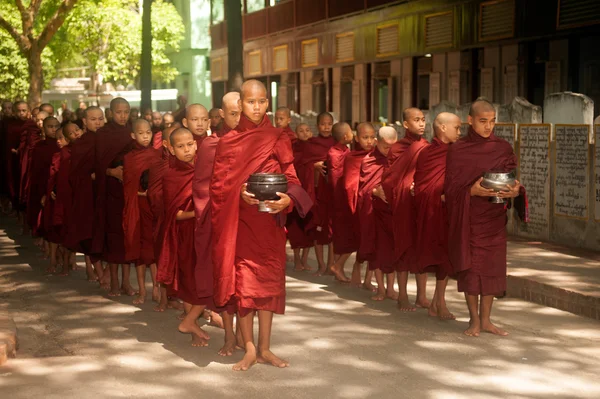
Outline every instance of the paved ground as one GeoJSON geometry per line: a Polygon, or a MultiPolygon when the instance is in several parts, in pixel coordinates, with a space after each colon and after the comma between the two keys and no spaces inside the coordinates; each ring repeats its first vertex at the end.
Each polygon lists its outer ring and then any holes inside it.
{"type": "Polygon", "coordinates": [[[444,322],[427,316],[424,310],[410,315],[397,312],[393,302],[374,303],[369,300],[369,293],[336,284],[329,278],[316,278],[304,273],[289,273],[287,315],[275,318],[273,350],[291,361],[291,368],[284,370],[258,365],[246,373],[233,373],[230,366],[242,356],[238,351],[233,358],[221,358],[215,353],[222,341],[222,331],[208,327],[212,339],[209,348],[191,348],[187,337],[176,332],[176,312],[154,313],[150,301],[140,307],[131,305],[131,298],[107,298],[96,286],[86,281],[82,270],[67,278],[45,276],[31,240],[17,236],[13,223],[0,218],[0,310],[8,310],[19,327],[20,348],[17,357],[0,368],[0,398],[176,398],[180,397],[253,398],[507,398],[600,398],[600,322],[516,299],[502,299],[495,307],[496,320],[513,334],[507,339],[484,334],[479,338],[467,338],[460,333],[466,328],[467,312],[453,285],[449,290],[449,305],[458,317],[456,322],[444,322]]]}

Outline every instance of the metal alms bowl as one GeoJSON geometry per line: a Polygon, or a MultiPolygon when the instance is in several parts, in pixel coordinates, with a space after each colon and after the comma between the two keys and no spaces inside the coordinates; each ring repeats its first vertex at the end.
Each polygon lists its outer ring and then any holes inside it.
{"type": "MultiPolygon", "coordinates": [[[[481,186],[488,189],[492,189],[497,192],[504,191],[508,191],[506,187],[507,185],[511,186],[515,184],[515,176],[514,172],[507,173],[499,172],[487,172],[483,174],[483,179],[481,183],[481,186]]],[[[499,197],[490,197],[490,202],[495,203],[504,203],[504,199],[499,197]]]]}
{"type": "Polygon", "coordinates": [[[247,182],[247,191],[255,195],[255,199],[259,200],[258,210],[261,212],[269,212],[272,210],[267,207],[264,201],[271,200],[278,200],[279,196],[275,193],[280,192],[287,192],[287,179],[284,174],[264,173],[257,173],[250,176],[247,182]]]}

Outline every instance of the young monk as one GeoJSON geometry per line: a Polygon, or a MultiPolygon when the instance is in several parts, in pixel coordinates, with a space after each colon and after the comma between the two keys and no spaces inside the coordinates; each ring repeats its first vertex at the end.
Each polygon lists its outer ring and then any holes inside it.
{"type": "Polygon", "coordinates": [[[394,225],[394,238],[397,262],[396,264],[399,288],[398,307],[403,312],[413,312],[417,307],[428,308],[430,304],[426,296],[426,287],[427,275],[418,273],[415,248],[415,240],[416,228],[413,198],[411,190],[418,154],[429,144],[423,137],[425,126],[425,118],[423,112],[416,108],[407,108],[403,114],[403,125],[406,131],[405,137],[396,143],[389,152],[393,162],[383,177],[382,185],[392,210],[394,225]],[[408,272],[415,273],[417,285],[417,295],[414,307],[409,301],[407,290],[408,272]]]}
{"type": "Polygon", "coordinates": [[[192,197],[192,185],[197,146],[194,136],[190,131],[184,128],[179,128],[170,134],[171,152],[176,158],[163,178],[163,188],[165,208],[164,231],[161,254],[158,261],[159,265],[158,282],[172,286],[184,303],[186,314],[178,328],[180,332],[192,334],[192,346],[207,346],[208,334],[197,324],[197,320],[211,301],[211,297],[199,297],[197,292],[194,271],[196,264],[196,256],[194,246],[195,215],[192,197]]]}
{"type": "Polygon", "coordinates": [[[275,113],[275,117],[274,119],[276,127],[283,129],[284,131],[289,137],[292,143],[292,145],[296,142],[297,138],[296,133],[292,130],[290,126],[291,120],[291,110],[287,107],[278,107],[275,113]]]}
{"type": "Polygon", "coordinates": [[[182,122],[183,126],[193,133],[198,147],[208,135],[208,130],[210,121],[207,109],[202,104],[192,104],[186,108],[185,116],[182,122]]]}
{"type": "Polygon", "coordinates": [[[40,105],[40,111],[44,111],[45,112],[50,116],[54,116],[54,108],[51,104],[47,103],[44,103],[40,105]]]}
{"type": "MultiPolygon", "coordinates": [[[[313,270],[308,264],[308,257],[310,248],[314,246],[314,242],[311,234],[306,231],[307,220],[300,217],[295,209],[288,215],[286,227],[288,233],[287,236],[294,254],[294,270],[299,271],[303,270],[308,271],[313,270]]],[[[313,136],[312,132],[307,124],[301,122],[296,129],[296,137],[298,138],[292,145],[294,157],[294,165],[298,176],[301,181],[303,176],[301,160],[307,140],[313,136]]]]}
{"type": "MultiPolygon", "coordinates": [[[[34,120],[36,128],[27,129],[22,132],[21,137],[21,142],[19,148],[19,153],[21,156],[21,163],[20,168],[21,172],[20,177],[20,190],[19,197],[21,205],[21,209],[26,212],[26,206],[28,202],[28,197],[30,186],[30,171],[32,155],[33,150],[38,143],[43,140],[43,132],[42,128],[44,119],[49,116],[46,112],[42,112],[38,110],[38,112],[34,120]]],[[[27,216],[23,220],[23,232],[29,232],[29,225],[27,222],[27,216]]]]}
{"type": "Polygon", "coordinates": [[[492,324],[490,317],[494,296],[501,294],[506,290],[506,208],[504,204],[490,203],[488,197],[497,196],[509,199],[519,196],[520,186],[518,181],[512,186],[507,186],[505,191],[498,193],[481,186],[482,174],[489,171],[502,172],[512,172],[517,166],[516,157],[510,144],[494,134],[496,115],[494,105],[485,100],[477,100],[471,104],[468,120],[470,126],[468,135],[451,146],[448,152],[444,190],[449,222],[449,257],[457,276],[459,292],[464,292],[470,316],[469,328],[464,332],[467,336],[477,337],[483,331],[502,336],[507,336],[508,332],[492,324]]]}
{"type": "Polygon", "coordinates": [[[218,132],[221,130],[222,126],[222,119],[220,111],[222,111],[218,108],[213,108],[208,112],[209,116],[210,122],[209,120],[211,135],[216,134],[214,135],[218,135],[218,132]]]}
{"type": "Polygon", "coordinates": [[[429,308],[429,315],[438,317],[442,319],[455,319],[454,315],[448,310],[445,300],[445,292],[449,275],[453,272],[448,256],[448,222],[444,199],[444,186],[446,163],[446,157],[451,144],[457,141],[460,136],[461,121],[459,117],[451,113],[443,112],[438,115],[433,124],[435,136],[430,145],[421,151],[418,158],[414,178],[414,193],[416,217],[416,243],[417,265],[420,273],[424,273],[434,271],[436,275],[436,286],[432,302],[429,308]]]}
{"type": "Polygon", "coordinates": [[[279,367],[287,367],[289,363],[273,354],[270,349],[271,332],[273,313],[283,314],[285,307],[285,245],[284,216],[295,206],[303,217],[311,202],[301,188],[293,166],[293,155],[289,137],[279,129],[273,128],[266,114],[268,102],[266,87],[258,80],[248,80],[241,86],[241,100],[242,116],[236,130],[228,133],[218,142],[210,188],[210,203],[212,214],[212,239],[216,306],[224,306],[235,295],[237,303],[245,351],[244,358],[234,366],[233,370],[247,370],[257,362],[270,364],[279,367]],[[270,213],[259,212],[256,206],[258,202],[247,190],[245,182],[252,173],[283,173],[288,181],[288,193],[276,193],[281,199],[265,202],[272,209],[270,213]],[[253,321],[256,310],[259,318],[259,340],[256,348],[253,338],[253,321]]]}
{"type": "Polygon", "coordinates": [[[359,259],[369,260],[369,269],[375,272],[377,284],[377,294],[370,299],[381,301],[387,298],[398,299],[393,287],[395,274],[395,255],[394,250],[392,213],[381,185],[382,179],[390,164],[388,156],[391,148],[397,139],[397,132],[392,126],[386,126],[379,129],[376,147],[362,160],[359,186],[357,211],[359,216],[360,234],[359,259]],[[383,274],[386,274],[387,290],[384,284],[383,274]]]}
{"type": "Polygon", "coordinates": [[[152,145],[154,149],[162,149],[162,135],[163,125],[162,127],[163,118],[160,112],[156,111],[152,113],[152,127],[151,125],[153,136],[152,145]]]}
{"type": "Polygon", "coordinates": [[[96,144],[95,172],[96,194],[94,229],[94,234],[92,242],[92,252],[99,255],[101,259],[109,264],[110,276],[110,289],[109,296],[118,296],[122,293],[132,296],[137,294],[132,288],[129,280],[130,270],[129,259],[125,258],[123,223],[123,215],[124,197],[122,181],[123,177],[123,170],[122,161],[125,154],[131,149],[133,142],[131,138],[130,113],[129,103],[120,96],[112,100],[110,105],[113,115],[113,121],[97,131],[96,144]],[[123,264],[121,289],[119,287],[119,279],[118,272],[119,264],[123,264]]]}
{"type": "Polygon", "coordinates": [[[163,128],[165,129],[171,127],[171,126],[175,121],[172,113],[168,112],[163,115],[163,128]]]}
{"type": "MultiPolygon", "coordinates": [[[[144,119],[150,123],[152,123],[153,115],[152,115],[153,113],[151,108],[145,108],[142,113],[142,118],[144,119]]],[[[134,121],[132,121],[132,125],[134,121]]]]}
{"type": "Polygon", "coordinates": [[[152,300],[159,301],[159,291],[156,282],[157,268],[154,255],[152,227],[153,217],[147,197],[148,185],[148,172],[153,163],[158,162],[162,152],[151,147],[152,134],[151,125],[144,119],[138,119],[133,123],[131,136],[135,143],[133,149],[123,157],[123,188],[124,192],[123,225],[125,244],[125,258],[135,260],[136,271],[138,284],[138,296],[132,303],[141,304],[145,302],[146,295],[145,280],[147,266],[150,267],[153,284],[152,300]]]}
{"type": "Polygon", "coordinates": [[[310,196],[314,204],[312,211],[313,216],[311,229],[315,243],[315,250],[319,268],[315,275],[320,276],[327,273],[334,260],[329,211],[329,205],[331,201],[331,196],[326,179],[329,165],[326,165],[327,152],[335,143],[335,139],[331,136],[333,121],[331,114],[325,112],[318,115],[317,120],[318,136],[310,138],[304,147],[301,163],[303,176],[301,180],[304,188],[310,196]],[[327,262],[324,262],[323,245],[328,246],[328,255],[327,262]]]}
{"type": "Polygon", "coordinates": [[[69,184],[73,187],[71,211],[72,216],[69,220],[65,239],[67,246],[83,253],[86,260],[86,271],[89,276],[96,275],[101,286],[105,289],[109,289],[109,272],[105,273],[101,262],[97,256],[92,256],[92,240],[94,228],[95,196],[95,165],[93,161],[95,157],[97,131],[105,125],[104,113],[99,107],[91,106],[84,110],[82,121],[84,128],[82,137],[70,144],[71,152],[71,166],[69,174],[69,184]],[[92,264],[94,269],[92,274],[92,264]]]}

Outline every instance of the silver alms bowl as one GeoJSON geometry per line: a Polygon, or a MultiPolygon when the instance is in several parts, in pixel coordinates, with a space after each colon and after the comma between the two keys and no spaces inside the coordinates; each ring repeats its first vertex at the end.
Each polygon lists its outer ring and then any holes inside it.
{"type": "MultiPolygon", "coordinates": [[[[485,172],[482,179],[481,186],[488,189],[492,189],[497,192],[504,191],[504,192],[509,191],[506,186],[513,186],[516,181],[514,172],[507,173],[495,172],[485,172]]],[[[497,203],[504,203],[504,199],[499,197],[490,197],[490,202],[497,203]]]]}

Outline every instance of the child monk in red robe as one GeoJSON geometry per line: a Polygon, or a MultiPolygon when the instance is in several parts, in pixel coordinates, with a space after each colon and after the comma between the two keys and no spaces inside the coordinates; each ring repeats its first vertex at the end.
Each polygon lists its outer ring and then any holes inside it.
{"type": "Polygon", "coordinates": [[[162,124],[163,120],[163,117],[160,112],[154,111],[152,114],[152,131],[153,135],[152,140],[152,147],[156,149],[162,149],[162,130],[164,129],[162,124]]]}
{"type": "Polygon", "coordinates": [[[332,200],[330,190],[326,179],[329,165],[326,165],[327,152],[335,144],[335,140],[332,136],[333,117],[329,113],[325,112],[318,115],[317,120],[318,136],[310,138],[304,147],[301,163],[302,167],[302,181],[303,187],[310,196],[314,204],[312,211],[313,217],[311,222],[314,226],[311,230],[315,244],[315,250],[319,268],[315,275],[320,276],[328,272],[334,261],[331,226],[331,221],[329,209],[332,200]],[[328,255],[327,262],[324,262],[323,245],[328,245],[328,255]]]}
{"type": "MultiPolygon", "coordinates": [[[[295,209],[288,215],[286,227],[287,231],[287,236],[294,254],[294,270],[299,271],[309,271],[313,269],[308,264],[308,257],[310,250],[314,245],[314,241],[311,234],[306,231],[307,220],[299,216],[295,209]]],[[[307,140],[313,136],[312,132],[308,124],[302,123],[296,127],[296,135],[297,139],[292,145],[294,157],[294,166],[296,169],[297,175],[301,182],[303,178],[303,168],[301,160],[307,140]]]]}
{"type": "Polygon", "coordinates": [[[476,100],[471,106],[468,119],[470,126],[468,135],[452,145],[448,152],[444,190],[449,222],[449,255],[454,271],[457,275],[459,292],[464,292],[470,316],[469,328],[463,334],[476,337],[483,331],[502,336],[507,336],[508,332],[494,325],[490,318],[494,296],[502,294],[506,289],[506,204],[489,203],[489,197],[497,196],[509,199],[517,197],[520,191],[520,185],[518,181],[512,186],[507,186],[505,191],[498,193],[481,186],[482,175],[487,172],[512,172],[517,166],[516,157],[510,144],[494,134],[496,115],[494,105],[485,100],[476,100]]]}
{"type": "Polygon", "coordinates": [[[219,135],[218,132],[222,130],[222,125],[223,125],[222,121],[221,110],[218,108],[213,108],[208,112],[209,120],[209,128],[212,136],[213,135],[219,135]]]}
{"type": "Polygon", "coordinates": [[[208,135],[209,125],[210,121],[207,109],[202,104],[191,104],[186,109],[185,116],[182,122],[183,126],[187,128],[193,134],[198,146],[199,146],[208,135]]]}
{"type": "Polygon", "coordinates": [[[438,317],[442,319],[455,319],[454,315],[448,310],[445,300],[445,293],[448,277],[453,272],[448,256],[448,222],[444,200],[444,185],[447,153],[452,143],[456,142],[460,136],[461,121],[459,117],[450,113],[443,112],[438,115],[433,124],[435,136],[429,146],[422,150],[418,157],[414,177],[414,197],[416,224],[416,246],[417,264],[419,273],[436,272],[436,286],[432,302],[429,308],[429,315],[438,317]]]}
{"type": "Polygon", "coordinates": [[[418,153],[429,144],[423,137],[425,126],[425,117],[421,110],[414,108],[408,108],[403,113],[403,125],[406,131],[405,137],[397,142],[390,151],[390,156],[393,161],[390,167],[383,176],[382,185],[392,210],[394,226],[393,234],[397,261],[396,265],[399,289],[398,308],[402,311],[408,312],[415,311],[417,307],[428,308],[430,304],[426,296],[426,287],[427,275],[418,273],[415,248],[416,225],[413,198],[411,191],[418,153]],[[407,290],[408,272],[415,273],[417,285],[417,296],[414,307],[409,301],[407,290]]]}
{"type": "Polygon", "coordinates": [[[274,121],[277,128],[281,128],[289,137],[292,143],[292,145],[296,142],[297,138],[296,133],[292,130],[290,126],[291,120],[291,110],[287,107],[278,107],[275,113],[274,121]]]}
{"type": "Polygon", "coordinates": [[[144,119],[138,119],[133,123],[131,136],[135,141],[134,148],[124,156],[123,165],[123,186],[124,192],[123,225],[125,244],[125,258],[135,260],[139,296],[132,303],[141,304],[145,302],[146,294],[145,282],[146,268],[150,267],[153,284],[153,299],[158,301],[159,291],[156,282],[157,269],[154,255],[152,222],[153,217],[147,197],[148,185],[148,171],[152,164],[160,160],[162,150],[156,150],[151,146],[152,132],[150,124],[144,119]]]}
{"type": "Polygon", "coordinates": [[[97,131],[95,167],[96,197],[94,227],[94,234],[92,242],[92,252],[100,256],[102,260],[109,264],[110,276],[110,296],[118,296],[122,293],[131,296],[137,295],[129,282],[130,268],[129,260],[125,256],[123,221],[124,196],[122,183],[123,177],[123,169],[122,162],[124,155],[132,148],[131,129],[129,122],[131,109],[128,102],[120,96],[112,100],[110,105],[113,115],[113,120],[97,131]],[[123,264],[121,289],[119,289],[118,266],[123,264]]]}
{"type": "Polygon", "coordinates": [[[398,299],[393,287],[395,274],[394,245],[393,239],[391,210],[381,185],[383,175],[389,167],[389,152],[397,139],[397,131],[392,127],[386,126],[379,129],[376,147],[362,160],[358,194],[357,212],[359,217],[360,243],[357,258],[369,261],[369,269],[374,271],[378,286],[376,295],[370,299],[379,301],[389,298],[398,299]],[[386,274],[387,290],[384,282],[383,274],[386,274]]]}
{"type": "Polygon", "coordinates": [[[215,278],[215,301],[217,306],[224,306],[234,295],[237,302],[241,329],[246,351],[243,359],[234,366],[233,370],[247,370],[257,362],[270,364],[279,367],[286,367],[290,364],[272,353],[270,347],[273,313],[283,314],[285,309],[285,244],[284,217],[295,205],[303,217],[311,203],[301,188],[294,169],[291,144],[288,136],[279,129],[273,128],[266,115],[268,105],[267,90],[261,82],[250,79],[241,86],[241,100],[242,116],[236,130],[228,133],[218,142],[210,190],[210,204],[212,212],[212,231],[213,259],[215,278]],[[284,173],[288,181],[288,193],[277,193],[280,200],[266,201],[271,213],[259,212],[257,207],[258,201],[247,191],[245,182],[252,173],[284,173]],[[259,318],[259,340],[256,348],[253,337],[253,321],[256,310],[259,318]],[[291,195],[296,199],[292,203],[291,195]]]}

